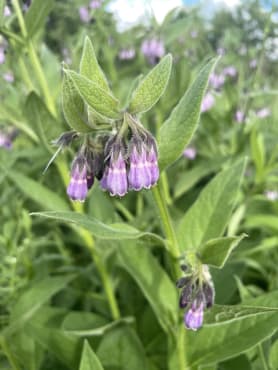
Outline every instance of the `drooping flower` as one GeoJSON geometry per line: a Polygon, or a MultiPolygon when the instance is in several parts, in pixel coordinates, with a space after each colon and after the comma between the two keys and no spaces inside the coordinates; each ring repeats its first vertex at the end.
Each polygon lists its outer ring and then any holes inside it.
{"type": "Polygon", "coordinates": [[[144,55],[149,62],[151,64],[155,64],[163,57],[165,53],[165,49],[163,41],[159,39],[153,38],[154,39],[144,40],[141,47],[141,50],[144,55]]]}
{"type": "Polygon", "coordinates": [[[100,0],[91,0],[89,4],[89,7],[92,9],[97,9],[101,7],[102,1],[100,0]]]}
{"type": "Polygon", "coordinates": [[[230,65],[232,66],[228,66],[223,69],[223,72],[224,76],[229,76],[227,77],[235,78],[237,75],[237,70],[234,66],[230,65]]]}
{"type": "Polygon", "coordinates": [[[278,198],[278,191],[276,190],[267,190],[265,193],[266,198],[271,201],[276,201],[278,198]]]}
{"type": "Polygon", "coordinates": [[[215,103],[215,100],[213,95],[209,92],[204,96],[204,97],[201,104],[201,112],[205,112],[211,109],[215,103]]]}
{"type": "Polygon", "coordinates": [[[126,194],[128,190],[127,171],[125,157],[125,148],[123,143],[121,139],[116,136],[114,136],[107,142],[105,150],[105,161],[106,163],[103,175],[100,184],[103,190],[108,190],[111,196],[118,196],[122,197],[126,194]]]}
{"type": "Polygon", "coordinates": [[[10,136],[6,133],[2,131],[0,131],[0,147],[2,147],[6,149],[11,149],[12,147],[12,140],[10,136]]]}
{"type": "Polygon", "coordinates": [[[13,83],[14,81],[14,74],[10,71],[9,71],[5,73],[4,72],[3,77],[6,82],[13,83]]]}
{"type": "Polygon", "coordinates": [[[146,147],[142,141],[133,138],[130,144],[130,148],[129,163],[130,165],[128,175],[128,179],[129,189],[138,191],[144,188],[149,189],[151,186],[151,175],[150,170],[147,163],[147,156],[146,147]]]}
{"type": "Polygon", "coordinates": [[[214,304],[215,294],[213,283],[207,265],[202,265],[201,269],[196,273],[192,272],[182,269],[187,275],[182,277],[177,281],[177,288],[181,289],[179,304],[180,308],[185,309],[184,320],[185,325],[187,329],[195,330],[199,329],[203,325],[204,311],[205,309],[209,309],[214,304]]]}
{"type": "Polygon", "coordinates": [[[222,87],[225,82],[225,76],[224,74],[220,74],[212,73],[209,78],[209,82],[212,87],[216,90],[218,90],[222,87]]]}
{"type": "Polygon", "coordinates": [[[5,5],[4,8],[4,17],[8,17],[12,14],[10,9],[8,5],[5,5]]]}
{"type": "Polygon", "coordinates": [[[70,199],[82,202],[84,201],[87,195],[88,191],[92,186],[94,182],[93,164],[91,154],[88,150],[82,150],[81,150],[74,159],[72,165],[70,182],[67,189],[67,193],[70,199]]]}
{"type": "Polygon", "coordinates": [[[258,118],[266,118],[271,115],[271,112],[269,108],[265,107],[266,108],[263,108],[257,111],[256,114],[258,118]]]}
{"type": "Polygon", "coordinates": [[[5,61],[5,49],[4,47],[0,45],[0,64],[3,64],[5,61]]]}
{"type": "Polygon", "coordinates": [[[84,6],[80,6],[82,7],[79,7],[79,16],[81,21],[85,23],[89,23],[90,21],[90,14],[88,8],[89,7],[84,6]]]}
{"type": "Polygon", "coordinates": [[[235,114],[235,118],[236,122],[241,123],[243,123],[245,119],[245,115],[243,111],[239,110],[237,110],[235,114]]]}
{"type": "Polygon", "coordinates": [[[126,48],[128,49],[123,49],[119,52],[118,56],[120,60],[130,60],[134,59],[135,55],[135,49],[131,48],[126,48]]]}
{"type": "Polygon", "coordinates": [[[189,159],[190,160],[194,160],[196,157],[197,153],[196,148],[195,148],[191,146],[191,147],[186,148],[183,153],[183,156],[189,159]]]}

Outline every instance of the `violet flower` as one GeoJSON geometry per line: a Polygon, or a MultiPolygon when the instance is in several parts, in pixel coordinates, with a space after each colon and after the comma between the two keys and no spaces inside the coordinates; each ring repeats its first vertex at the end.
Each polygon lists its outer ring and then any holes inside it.
{"type": "Polygon", "coordinates": [[[132,48],[128,48],[130,49],[123,49],[119,52],[118,56],[120,60],[130,60],[134,59],[135,55],[135,50],[132,48]]]}
{"type": "Polygon", "coordinates": [[[0,45],[0,64],[3,64],[5,61],[5,49],[4,47],[0,45]]]}
{"type": "Polygon", "coordinates": [[[233,66],[228,66],[224,68],[223,71],[224,76],[229,76],[227,77],[235,78],[237,75],[237,69],[233,66]]]}
{"type": "Polygon", "coordinates": [[[100,0],[91,0],[89,4],[89,7],[92,9],[97,9],[101,7],[102,1],[100,0]]]}
{"type": "Polygon", "coordinates": [[[8,17],[12,14],[10,9],[9,6],[5,5],[4,8],[4,14],[3,12],[4,16],[4,17],[8,17]]]}
{"type": "Polygon", "coordinates": [[[153,38],[153,39],[146,40],[142,43],[141,50],[144,55],[148,61],[152,64],[156,64],[165,53],[165,50],[163,41],[158,39],[153,38]]]}
{"type": "Polygon", "coordinates": [[[189,147],[185,149],[183,153],[183,156],[190,160],[194,160],[196,157],[197,153],[196,148],[192,147],[189,147]]]}
{"type": "Polygon", "coordinates": [[[6,133],[2,131],[0,131],[0,147],[2,147],[6,149],[11,149],[12,147],[12,140],[10,136],[6,133]]]}
{"type": "Polygon", "coordinates": [[[215,104],[215,100],[213,95],[212,94],[208,92],[204,97],[201,104],[201,112],[205,112],[210,110],[213,106],[215,104]]]}
{"type": "Polygon", "coordinates": [[[209,81],[210,85],[215,89],[218,90],[224,85],[225,81],[225,75],[223,74],[219,74],[213,73],[210,76],[209,81]]]}
{"type": "Polygon", "coordinates": [[[269,108],[265,107],[266,108],[263,108],[257,111],[256,114],[258,118],[266,118],[271,115],[271,112],[269,108]]]}
{"type": "Polygon", "coordinates": [[[13,83],[14,81],[14,76],[12,72],[9,71],[3,74],[3,78],[6,82],[13,83]]]}
{"type": "Polygon", "coordinates": [[[237,123],[243,123],[245,119],[245,115],[243,111],[239,110],[237,110],[235,114],[235,119],[237,123]]]}
{"type": "Polygon", "coordinates": [[[185,325],[187,328],[195,331],[201,327],[203,323],[204,311],[204,303],[201,301],[199,302],[195,299],[192,304],[189,310],[185,313],[184,317],[184,321],[185,325]]]}
{"type": "Polygon", "coordinates": [[[90,21],[90,14],[88,8],[86,6],[83,6],[79,7],[79,14],[81,21],[85,23],[89,23],[90,21]]]}

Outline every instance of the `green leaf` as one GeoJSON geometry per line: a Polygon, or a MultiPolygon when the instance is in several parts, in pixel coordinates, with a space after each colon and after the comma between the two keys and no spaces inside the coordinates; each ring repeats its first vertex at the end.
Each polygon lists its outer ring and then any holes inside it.
{"type": "Polygon", "coordinates": [[[4,12],[5,0],[0,0],[0,27],[2,27],[4,22],[4,12]]]}
{"type": "Polygon", "coordinates": [[[219,59],[214,59],[202,68],[197,77],[193,83],[186,92],[172,112],[170,116],[161,127],[159,131],[158,141],[159,153],[160,156],[159,160],[160,168],[162,169],[168,166],[178,159],[182,154],[186,146],[191,139],[197,127],[200,115],[200,109],[202,100],[207,87],[209,75],[219,59]]]}
{"type": "Polygon", "coordinates": [[[79,132],[90,132],[92,129],[86,123],[86,116],[84,108],[84,103],[79,93],[72,80],[67,73],[64,73],[62,87],[62,105],[65,118],[69,126],[75,130],[79,132]]]}
{"type": "Polygon", "coordinates": [[[235,356],[251,348],[265,339],[273,335],[276,330],[278,323],[278,311],[274,312],[263,307],[265,311],[258,314],[247,315],[242,315],[237,318],[236,316],[232,319],[217,324],[205,326],[197,332],[186,332],[186,347],[189,366],[194,368],[201,365],[209,365],[235,356]]]}
{"type": "Polygon", "coordinates": [[[103,370],[103,368],[98,358],[90,346],[87,340],[84,341],[84,342],[81,360],[79,368],[79,370],[103,370]]]}
{"type": "Polygon", "coordinates": [[[276,340],[272,345],[269,354],[269,363],[272,370],[274,370],[278,369],[278,340],[276,340]]]}
{"type": "Polygon", "coordinates": [[[231,215],[236,199],[245,165],[245,161],[242,160],[229,168],[222,171],[204,188],[198,198],[182,219],[179,225],[177,234],[181,250],[189,249],[197,249],[202,245],[211,239],[221,237],[225,229],[231,215]]]}
{"type": "Polygon", "coordinates": [[[54,219],[66,223],[72,223],[78,226],[81,226],[93,233],[94,236],[103,239],[136,239],[145,236],[151,237],[161,241],[161,239],[154,234],[146,232],[142,232],[131,226],[127,224],[122,223],[112,224],[108,225],[101,222],[94,218],[88,216],[73,212],[35,212],[37,213],[32,213],[32,215],[54,219]]]}
{"type": "Polygon", "coordinates": [[[68,276],[58,277],[48,277],[28,287],[28,290],[23,293],[14,304],[11,314],[11,324],[6,328],[2,331],[2,335],[10,335],[16,331],[20,327],[30,320],[35,313],[55,294],[65,287],[74,277],[73,274],[68,276]]]}
{"type": "Polygon", "coordinates": [[[92,81],[97,85],[104,90],[108,92],[112,95],[108,83],[104,74],[98,63],[93,46],[89,38],[90,37],[86,37],[84,43],[83,51],[80,63],[80,74],[92,81]]]}
{"type": "Polygon", "coordinates": [[[240,242],[243,238],[247,236],[245,233],[240,236],[228,237],[224,237],[210,240],[203,245],[198,252],[200,259],[203,264],[207,264],[219,268],[223,267],[234,248],[237,247],[240,242]]]}
{"type": "Polygon", "coordinates": [[[40,205],[45,209],[50,210],[62,210],[64,211],[69,210],[69,206],[64,199],[54,192],[49,189],[38,182],[22,174],[17,172],[9,171],[7,175],[22,192],[28,197],[40,205]]]}
{"type": "Polygon", "coordinates": [[[142,81],[134,92],[130,104],[129,109],[130,113],[134,114],[138,113],[145,112],[152,108],[163,94],[166,88],[170,76],[172,64],[172,56],[169,54],[162,59],[158,65],[154,67],[142,81]]]}
{"type": "Polygon", "coordinates": [[[140,246],[136,246],[134,243],[130,244],[126,243],[121,244],[118,250],[121,265],[134,279],[149,302],[153,310],[163,329],[168,332],[173,330],[177,322],[178,315],[177,314],[177,303],[178,299],[177,294],[177,290],[165,272],[158,263],[156,259],[147,248],[140,246]]]}
{"type": "Polygon", "coordinates": [[[141,370],[147,368],[146,363],[146,358],[143,347],[139,339],[134,330],[128,327],[121,327],[109,332],[105,334],[99,346],[97,351],[97,355],[104,367],[108,369],[135,370],[141,370]]]}
{"type": "Polygon", "coordinates": [[[67,69],[63,71],[71,78],[75,85],[80,95],[89,106],[98,113],[108,118],[112,119],[116,119],[120,118],[120,113],[118,107],[118,101],[110,94],[106,91],[101,88],[93,82],[87,78],[75,72],[67,69]]]}
{"type": "Polygon", "coordinates": [[[58,359],[63,363],[70,369],[75,370],[78,368],[80,359],[80,354],[82,350],[82,343],[81,339],[73,336],[61,330],[38,326],[33,325],[29,325],[28,330],[30,335],[44,348],[51,353],[58,359]]]}
{"type": "Polygon", "coordinates": [[[36,34],[39,29],[44,27],[45,22],[48,15],[52,9],[54,5],[54,0],[33,0],[30,7],[27,12],[25,18],[26,26],[29,38],[30,37],[31,38],[36,34]]]}

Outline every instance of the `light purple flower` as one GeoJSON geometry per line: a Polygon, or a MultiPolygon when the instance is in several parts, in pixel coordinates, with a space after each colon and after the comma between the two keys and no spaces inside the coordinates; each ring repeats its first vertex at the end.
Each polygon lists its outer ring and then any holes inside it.
{"type": "Polygon", "coordinates": [[[119,53],[118,55],[120,60],[130,60],[134,59],[135,55],[135,49],[131,48],[127,49],[122,49],[119,53]]]}
{"type": "Polygon", "coordinates": [[[215,101],[214,96],[210,93],[208,91],[204,97],[201,104],[201,112],[205,112],[211,109],[215,103],[215,101]]]}
{"type": "Polygon", "coordinates": [[[224,74],[220,74],[212,73],[210,76],[209,81],[210,85],[215,89],[218,90],[222,87],[225,82],[225,76],[224,74]]]}
{"type": "Polygon", "coordinates": [[[237,75],[237,69],[233,66],[228,66],[224,68],[223,71],[224,76],[229,76],[227,77],[235,78],[237,75]]]}
{"type": "Polygon", "coordinates": [[[255,69],[257,66],[257,60],[256,59],[252,59],[249,63],[249,67],[253,69],[255,69]]]}
{"type": "Polygon", "coordinates": [[[265,193],[266,198],[271,201],[276,201],[278,198],[278,191],[274,190],[267,190],[265,193]]]}
{"type": "Polygon", "coordinates": [[[92,9],[97,9],[101,7],[102,1],[100,0],[92,0],[91,2],[90,0],[89,7],[92,9]]]}
{"type": "Polygon", "coordinates": [[[8,17],[12,14],[10,9],[9,6],[5,5],[4,10],[4,17],[8,17]]]}
{"type": "Polygon", "coordinates": [[[135,139],[130,144],[130,154],[129,158],[130,166],[128,174],[128,179],[129,189],[138,191],[144,188],[149,189],[151,186],[151,174],[147,164],[147,155],[145,145],[143,145],[135,139]]]}
{"type": "Polygon", "coordinates": [[[198,301],[199,300],[195,299],[192,304],[188,311],[185,313],[184,320],[185,324],[187,328],[195,331],[201,327],[203,323],[204,311],[204,305],[203,301],[198,302],[198,301]]]}
{"type": "Polygon", "coordinates": [[[271,115],[271,112],[269,108],[265,107],[266,108],[263,108],[257,111],[256,114],[258,118],[262,118],[262,119],[267,117],[271,115]]]}
{"type": "Polygon", "coordinates": [[[14,76],[12,72],[10,71],[9,71],[3,74],[3,76],[4,80],[10,83],[13,83],[14,81],[14,76]]]}
{"type": "Polygon", "coordinates": [[[5,50],[3,46],[0,46],[0,64],[3,64],[5,61],[5,50]]]}
{"type": "Polygon", "coordinates": [[[197,153],[196,148],[192,147],[189,147],[185,149],[183,153],[183,156],[187,158],[187,159],[194,160],[196,157],[197,153]]]}
{"type": "Polygon", "coordinates": [[[151,179],[150,180],[150,185],[152,186],[156,184],[159,178],[159,176],[158,155],[156,143],[154,138],[150,137],[147,140],[147,165],[149,169],[151,179]]]}
{"type": "Polygon", "coordinates": [[[12,142],[11,138],[7,133],[3,132],[0,131],[0,147],[2,147],[6,149],[11,149],[12,147],[12,142]]]}
{"type": "Polygon", "coordinates": [[[157,39],[153,38],[153,39],[146,40],[142,43],[141,50],[144,55],[148,60],[151,64],[156,64],[159,60],[165,53],[165,49],[162,40],[157,39]]]}
{"type": "Polygon", "coordinates": [[[81,21],[85,23],[89,23],[90,19],[90,14],[88,8],[86,6],[83,6],[79,7],[79,14],[81,21]]]}
{"type": "Polygon", "coordinates": [[[197,38],[198,36],[198,31],[194,30],[193,30],[190,32],[191,38],[197,38]]]}
{"type": "Polygon", "coordinates": [[[94,175],[92,171],[92,167],[88,157],[82,154],[78,154],[74,160],[72,164],[71,175],[70,182],[67,189],[67,193],[70,199],[82,202],[84,201],[87,195],[88,191],[92,186],[94,182],[94,175]]]}
{"type": "Polygon", "coordinates": [[[245,115],[243,111],[239,110],[237,110],[235,114],[235,118],[236,122],[241,123],[243,123],[245,119],[245,115]]]}

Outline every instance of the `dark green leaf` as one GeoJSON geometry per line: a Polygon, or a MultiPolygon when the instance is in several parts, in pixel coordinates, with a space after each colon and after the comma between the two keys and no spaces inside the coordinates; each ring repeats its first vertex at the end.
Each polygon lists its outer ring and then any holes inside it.
{"type": "Polygon", "coordinates": [[[103,368],[99,360],[94,352],[90,346],[87,340],[84,341],[84,342],[81,360],[79,368],[79,370],[103,370],[103,368]]]}
{"type": "Polygon", "coordinates": [[[177,234],[181,250],[190,249],[188,248],[198,249],[205,243],[211,239],[221,237],[230,218],[235,202],[245,166],[245,161],[240,161],[231,167],[220,172],[202,191],[198,198],[182,219],[178,228],[178,232],[177,234]]]}
{"type": "Polygon", "coordinates": [[[158,263],[151,253],[149,249],[124,242],[119,248],[119,253],[121,265],[134,279],[149,302],[161,325],[168,332],[174,329],[174,327],[177,322],[177,303],[178,299],[177,294],[177,290],[165,272],[158,263]]]}
{"type": "Polygon", "coordinates": [[[168,54],[162,59],[158,65],[154,67],[144,79],[139,84],[139,85],[134,92],[130,104],[129,109],[130,113],[134,114],[148,111],[159,99],[164,92],[168,83],[171,71],[172,63],[172,58],[170,54],[168,54]]]}
{"type": "Polygon", "coordinates": [[[237,247],[240,242],[243,238],[248,235],[244,234],[240,236],[228,237],[224,237],[210,240],[203,245],[198,252],[201,260],[203,264],[207,264],[219,268],[223,267],[234,248],[237,247]]]}
{"type": "Polygon", "coordinates": [[[218,59],[214,59],[203,67],[199,73],[196,79],[186,92],[172,112],[170,116],[162,126],[159,132],[158,143],[160,158],[159,157],[160,168],[162,169],[173,163],[175,161],[181,156],[186,146],[192,137],[197,127],[199,119],[201,103],[208,83],[208,78],[218,59]]]}

